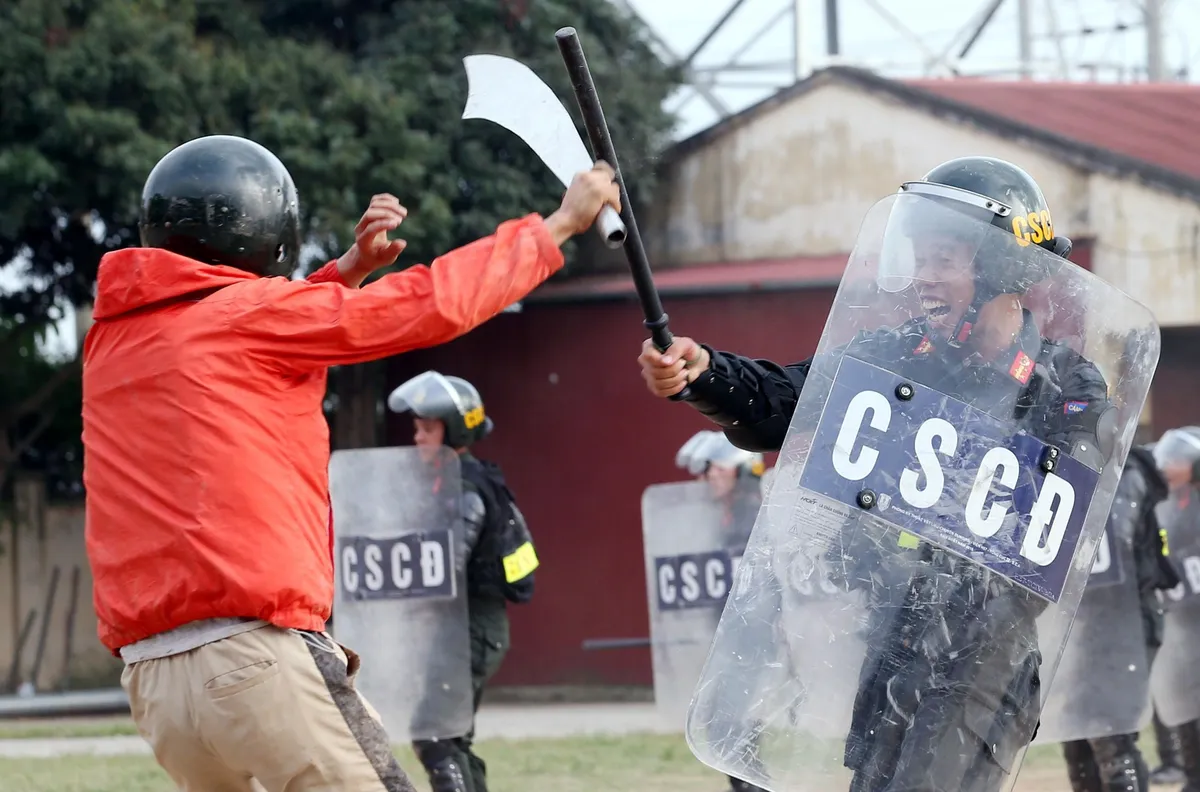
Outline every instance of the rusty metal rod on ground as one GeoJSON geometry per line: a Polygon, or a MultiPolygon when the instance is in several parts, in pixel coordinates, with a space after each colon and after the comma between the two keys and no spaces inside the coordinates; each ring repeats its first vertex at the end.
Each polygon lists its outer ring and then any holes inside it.
{"type": "Polygon", "coordinates": [[[646,637],[640,638],[613,638],[585,639],[582,644],[582,649],[586,651],[649,647],[651,644],[650,638],[646,637]]]}

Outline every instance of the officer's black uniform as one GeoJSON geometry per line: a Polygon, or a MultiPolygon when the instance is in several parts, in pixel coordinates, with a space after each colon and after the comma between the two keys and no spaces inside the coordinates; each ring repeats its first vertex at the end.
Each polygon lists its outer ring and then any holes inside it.
{"type": "MultiPolygon", "coordinates": [[[[1039,654],[1035,621],[1046,602],[984,569],[925,543],[912,550],[923,563],[885,569],[897,557],[866,541],[841,549],[851,571],[843,584],[866,590],[878,622],[868,626],[865,644],[873,649],[864,662],[843,761],[855,772],[850,792],[988,792],[999,788],[1021,749],[1034,737],[1040,705],[1039,654]],[[894,585],[877,586],[877,580],[895,577],[894,585]]],[[[1029,312],[1009,352],[989,364],[970,355],[970,327],[984,303],[1002,294],[1020,293],[1047,274],[1015,277],[1011,282],[991,282],[975,273],[976,298],[951,337],[967,343],[952,346],[931,333],[923,320],[914,320],[898,328],[862,334],[847,347],[846,353],[878,365],[1000,418],[1098,469],[1111,445],[1112,412],[1104,379],[1095,366],[1067,347],[1042,338],[1029,312]]],[[[720,426],[733,443],[748,450],[767,451],[781,448],[812,360],[787,366],[707,349],[711,365],[689,388],[688,402],[720,426]]],[[[948,162],[926,175],[924,182],[952,186],[1011,207],[1014,215],[1047,211],[1041,191],[1029,176],[1014,165],[981,157],[948,162]]],[[[1050,236],[1036,242],[1060,256],[1070,252],[1069,239],[1050,236]]]]}
{"type": "MultiPolygon", "coordinates": [[[[479,707],[486,684],[499,669],[511,643],[506,603],[526,603],[533,597],[537,559],[529,530],[498,465],[475,458],[467,448],[487,436],[494,426],[476,389],[465,380],[428,371],[396,389],[388,403],[394,412],[411,412],[422,418],[440,419],[445,427],[445,444],[459,451],[463,485],[464,549],[468,595],[471,672],[475,712],[479,707]]],[[[487,792],[486,764],[473,750],[474,729],[464,736],[447,739],[414,741],[413,748],[429,775],[432,792],[487,792]]]]}
{"type": "MultiPolygon", "coordinates": [[[[1138,505],[1135,513],[1113,511],[1110,517],[1135,520],[1132,526],[1110,530],[1111,536],[1132,536],[1136,575],[1142,606],[1142,614],[1150,665],[1154,652],[1162,645],[1163,627],[1163,611],[1156,592],[1173,588],[1180,581],[1166,558],[1166,550],[1154,509],[1168,494],[1167,484],[1157,469],[1152,455],[1144,448],[1133,448],[1130,453],[1119,483],[1117,497],[1138,505]]],[[[1137,733],[1063,743],[1063,748],[1073,792],[1145,792],[1150,782],[1149,769],[1137,745],[1137,733]]]]}

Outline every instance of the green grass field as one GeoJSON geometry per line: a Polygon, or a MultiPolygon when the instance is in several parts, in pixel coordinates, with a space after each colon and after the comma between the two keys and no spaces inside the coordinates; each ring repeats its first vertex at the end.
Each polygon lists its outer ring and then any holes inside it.
{"type": "MultiPolygon", "coordinates": [[[[681,737],[636,735],[613,738],[600,737],[512,742],[492,741],[480,744],[479,752],[489,764],[489,786],[493,792],[594,792],[641,789],[669,792],[689,790],[719,791],[723,785],[720,776],[696,762],[681,737]]],[[[0,789],[24,792],[167,792],[175,788],[150,757],[107,757],[71,756],[50,759],[0,759],[0,789]]],[[[409,750],[399,749],[396,754],[420,790],[428,789],[419,765],[409,750]]],[[[102,736],[96,728],[69,729],[71,736],[102,736]]],[[[24,732],[39,737],[49,736],[44,728],[24,732]]]]}
{"type": "MultiPolygon", "coordinates": [[[[634,790],[649,792],[720,792],[729,787],[720,775],[700,764],[689,752],[682,736],[630,735],[618,737],[593,737],[550,740],[484,741],[478,750],[489,764],[490,792],[612,792],[634,790]]],[[[107,757],[68,756],[51,759],[0,759],[0,790],[22,792],[171,792],[173,785],[150,757],[134,756],[107,757]]],[[[137,733],[126,719],[0,724],[0,739],[67,737],[99,737],[137,733]]],[[[1070,792],[1059,753],[1054,746],[1038,746],[1029,753],[1015,792],[1070,792]]],[[[421,791],[428,788],[413,754],[403,747],[396,754],[421,791]]],[[[1144,749],[1152,750],[1152,745],[1144,739],[1144,749]]]]}
{"type": "Polygon", "coordinates": [[[134,736],[138,733],[132,721],[126,717],[110,717],[108,718],[77,718],[57,720],[28,720],[0,721],[0,740],[10,739],[94,738],[117,736],[134,736]]]}

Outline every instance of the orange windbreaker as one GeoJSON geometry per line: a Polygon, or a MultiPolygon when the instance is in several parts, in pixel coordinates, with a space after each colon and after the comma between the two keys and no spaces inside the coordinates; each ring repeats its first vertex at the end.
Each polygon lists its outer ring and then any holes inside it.
{"type": "Polygon", "coordinates": [[[495,234],[440,257],[431,267],[419,266],[386,276],[360,290],[346,287],[332,262],[305,281],[257,277],[237,269],[203,264],[162,250],[134,248],[106,254],[99,267],[93,325],[85,341],[83,384],[87,550],[94,577],[94,599],[101,641],[112,650],[196,620],[220,617],[257,617],[283,627],[321,630],[332,609],[333,585],[331,515],[328,488],[329,432],[322,412],[327,366],[354,364],[446,342],[474,328],[524,296],[563,265],[562,255],[538,215],[500,224],[495,234]]]}

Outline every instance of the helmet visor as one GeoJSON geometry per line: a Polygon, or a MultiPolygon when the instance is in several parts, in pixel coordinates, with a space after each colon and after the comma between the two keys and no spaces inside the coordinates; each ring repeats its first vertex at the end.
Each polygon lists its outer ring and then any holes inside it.
{"type": "Polygon", "coordinates": [[[971,278],[975,270],[975,260],[991,233],[997,230],[991,223],[992,212],[959,198],[974,195],[938,185],[916,183],[908,185],[897,197],[888,217],[879,257],[878,285],[885,292],[894,293],[906,290],[916,282],[937,283],[953,282],[971,278]]]}
{"type": "Polygon", "coordinates": [[[453,415],[462,415],[464,412],[459,395],[445,377],[438,372],[427,371],[409,380],[395,389],[388,397],[388,407],[392,412],[401,413],[410,412],[421,418],[444,419],[453,415]]]}

